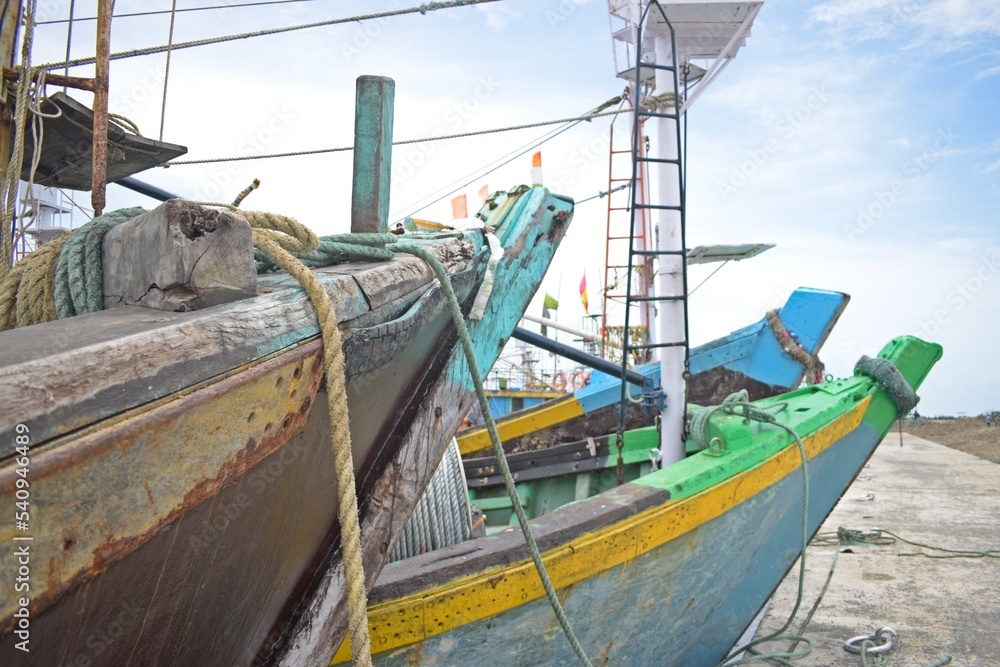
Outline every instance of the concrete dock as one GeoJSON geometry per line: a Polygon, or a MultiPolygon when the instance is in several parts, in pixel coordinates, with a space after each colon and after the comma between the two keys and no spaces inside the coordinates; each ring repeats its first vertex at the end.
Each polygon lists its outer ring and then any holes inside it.
{"type": "MultiPolygon", "coordinates": [[[[794,662],[805,667],[857,667],[861,657],[843,650],[844,640],[891,626],[900,636],[893,650],[885,654],[889,666],[925,667],[951,656],[953,666],[1000,667],[1000,558],[933,558],[899,555],[920,552],[940,554],[898,541],[887,545],[810,546],[807,552],[807,570],[803,605],[790,631],[797,631],[825,582],[836,550],[840,552],[830,586],[804,635],[814,644],[811,654],[794,662]]],[[[862,530],[882,528],[911,541],[954,550],[1000,550],[1000,465],[904,433],[904,446],[894,431],[879,446],[871,460],[825,522],[820,532],[836,532],[839,527],[862,530]]],[[[796,600],[799,566],[797,562],[778,590],[755,636],[760,638],[780,628],[787,619],[796,600]]],[[[790,642],[775,642],[761,648],[768,651],[787,648],[790,642]]]]}

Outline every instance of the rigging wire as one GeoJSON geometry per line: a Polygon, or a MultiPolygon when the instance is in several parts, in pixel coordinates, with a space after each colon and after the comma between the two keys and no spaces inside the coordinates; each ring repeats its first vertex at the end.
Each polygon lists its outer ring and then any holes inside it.
{"type": "MultiPolygon", "coordinates": [[[[575,126],[584,120],[616,114],[617,111],[606,112],[602,110],[619,102],[621,98],[615,97],[580,117],[549,122],[544,124],[553,124],[566,123],[564,127],[551,131],[545,135],[507,154],[453,182],[447,186],[411,205],[415,208],[405,215],[398,214],[391,216],[395,219],[402,217],[411,216],[427,208],[495,171],[575,126]],[[429,202],[423,203],[427,198],[433,198],[429,202]]],[[[537,126],[542,124],[531,124],[537,126]]]]}
{"type": "Polygon", "coordinates": [[[162,98],[160,126],[159,133],[159,141],[163,141],[169,77],[175,21],[177,0],[172,0],[166,57],[162,98]]]}
{"type": "MultiPolygon", "coordinates": [[[[257,31],[183,42],[172,45],[172,50],[177,50],[210,45],[251,38],[285,33],[314,28],[417,13],[423,15],[432,11],[496,2],[502,0],[444,0],[446,1],[427,3],[414,7],[343,18],[333,19],[305,24],[267,29],[257,31]]],[[[168,50],[168,46],[162,45],[113,53],[109,55],[109,60],[114,60],[162,53],[168,50]]],[[[50,63],[37,67],[48,70],[94,64],[96,59],[91,56],[62,62],[50,63]]]]}
{"type": "MultiPolygon", "coordinates": [[[[261,0],[261,1],[236,4],[227,4],[176,9],[176,13],[226,9],[235,9],[248,7],[316,1],[317,0],[261,0]]],[[[112,19],[172,14],[172,10],[149,11],[114,14],[112,19]]],[[[70,19],[56,19],[36,22],[36,26],[89,21],[94,21],[98,17],[85,17],[73,18],[71,13],[70,19]]]]}
{"type": "MultiPolygon", "coordinates": [[[[447,139],[464,138],[558,124],[570,123],[575,124],[595,118],[607,116],[618,112],[602,112],[566,118],[507,127],[428,137],[393,142],[393,146],[430,142],[447,139]]],[[[159,166],[166,167],[185,165],[246,161],[251,160],[313,155],[353,150],[353,145],[339,147],[265,154],[234,156],[193,160],[180,160],[170,161],[159,166]]],[[[560,130],[565,131],[568,127],[560,130]]]]}
{"type": "MultiPolygon", "coordinates": [[[[68,62],[71,55],[73,19],[75,11],[75,0],[70,0],[69,11],[69,19],[67,24],[66,45],[66,52],[65,57],[68,62]]],[[[69,67],[64,67],[64,76],[69,76],[69,67]]],[[[68,94],[68,86],[63,86],[63,92],[68,94]]]]}

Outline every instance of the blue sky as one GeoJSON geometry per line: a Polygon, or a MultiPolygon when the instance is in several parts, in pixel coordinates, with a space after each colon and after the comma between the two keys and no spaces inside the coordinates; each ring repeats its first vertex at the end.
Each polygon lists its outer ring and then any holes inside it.
{"type": "MultiPolygon", "coordinates": [[[[925,385],[920,410],[928,415],[1000,409],[1000,352],[995,342],[1000,315],[1000,7],[988,0],[836,0],[812,3],[768,0],[758,16],[745,49],[689,112],[688,245],[761,241],[778,247],[752,260],[726,266],[694,294],[691,301],[692,339],[701,343],[758,319],[799,284],[848,292],[853,298],[821,355],[833,374],[848,374],[860,354],[873,354],[897,334],[917,334],[945,345],[945,357],[925,385]]],[[[506,0],[494,4],[331,27],[176,52],[171,63],[164,139],[188,146],[191,159],[351,145],[355,78],[362,73],[392,76],[396,82],[396,139],[480,130],[578,115],[621,93],[625,83],[615,77],[606,3],[599,0],[506,0]]],[[[264,183],[245,205],[292,214],[322,233],[345,231],[349,224],[350,153],[152,170],[139,177],[179,194],[202,199],[229,199],[256,176],[264,183]]],[[[391,210],[401,213],[431,193],[548,131],[544,128],[396,148],[391,210]]],[[[411,6],[409,2],[318,0],[255,8],[236,7],[177,15],[174,40],[179,41],[411,6]]],[[[559,318],[578,326],[582,315],[575,287],[586,270],[594,305],[602,276],[605,200],[583,202],[543,290],[560,297],[559,318]]],[[[580,200],[608,187],[607,118],[573,128],[543,146],[545,184],[580,200]]],[[[112,68],[111,108],[134,119],[149,137],[159,134],[164,55],[117,61],[112,68]]],[[[118,19],[111,38],[114,51],[167,42],[168,16],[118,19]]],[[[494,190],[530,180],[528,155],[468,187],[470,203],[483,182],[494,190]]],[[[65,51],[65,25],[39,26],[34,62],[60,61],[65,51]]],[[[75,28],[73,56],[93,53],[93,22],[75,28]]],[[[117,13],[169,8],[170,0],[117,0],[117,13]]],[[[41,18],[65,18],[69,1],[40,0],[41,18]]],[[[111,187],[109,207],[154,203],[111,187]]],[[[419,214],[449,219],[447,198],[419,214]]],[[[93,3],[77,1],[77,14],[93,16],[93,3]]],[[[178,7],[237,3],[178,1],[178,7]]],[[[692,286],[711,269],[692,268],[692,286]]]]}

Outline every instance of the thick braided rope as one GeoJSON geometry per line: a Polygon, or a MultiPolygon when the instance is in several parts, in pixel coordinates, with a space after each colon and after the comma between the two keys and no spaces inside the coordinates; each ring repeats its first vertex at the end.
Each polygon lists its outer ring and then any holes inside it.
{"type": "MultiPolygon", "coordinates": [[[[320,237],[318,246],[311,252],[303,253],[293,252],[294,257],[307,267],[314,268],[324,267],[349,261],[390,261],[394,254],[383,246],[396,242],[397,237],[392,234],[361,233],[359,234],[343,234],[320,237]]],[[[260,251],[255,249],[255,266],[258,273],[264,273],[278,268],[260,251]]]]}
{"type": "Polygon", "coordinates": [[[318,243],[315,234],[289,217],[226,207],[232,211],[246,217],[252,228],[253,243],[275,263],[298,281],[306,292],[315,310],[322,334],[327,387],[331,438],[338,488],[338,516],[341,527],[341,545],[348,592],[348,630],[351,644],[353,664],[357,667],[370,667],[372,663],[370,639],[368,633],[367,599],[360,538],[359,514],[351,449],[345,375],[345,364],[338,321],[330,297],[313,273],[292,256],[290,250],[309,253],[318,243]],[[283,240],[279,232],[288,233],[283,240]]]}
{"type": "Polygon", "coordinates": [[[778,310],[774,309],[766,312],[766,319],[782,350],[803,366],[807,384],[815,384],[822,381],[823,364],[817,357],[811,354],[796,342],[779,317],[778,310]]]}
{"type": "Polygon", "coordinates": [[[140,207],[132,207],[109,212],[90,221],[73,232],[60,254],[56,271],[54,299],[56,311],[60,319],[103,309],[103,237],[109,230],[118,225],[141,215],[145,211],[140,207]]]}
{"type": "Polygon", "coordinates": [[[857,363],[854,370],[856,375],[863,375],[871,378],[888,394],[895,404],[900,418],[906,415],[919,403],[919,398],[913,389],[891,361],[886,359],[878,358],[870,358],[864,354],[857,363]]]}
{"type": "Polygon", "coordinates": [[[18,262],[6,275],[0,283],[0,331],[58,319],[54,305],[54,289],[56,265],[60,252],[68,237],[65,235],[52,241],[18,262]]]}

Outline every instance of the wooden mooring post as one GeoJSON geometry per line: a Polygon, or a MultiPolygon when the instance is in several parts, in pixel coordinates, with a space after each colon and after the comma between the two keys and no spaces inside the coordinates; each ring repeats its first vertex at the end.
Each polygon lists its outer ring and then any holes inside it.
{"type": "Polygon", "coordinates": [[[386,233],[388,229],[388,214],[390,187],[394,93],[394,81],[387,77],[364,75],[357,78],[356,91],[356,106],[351,221],[351,233],[386,233]]]}

